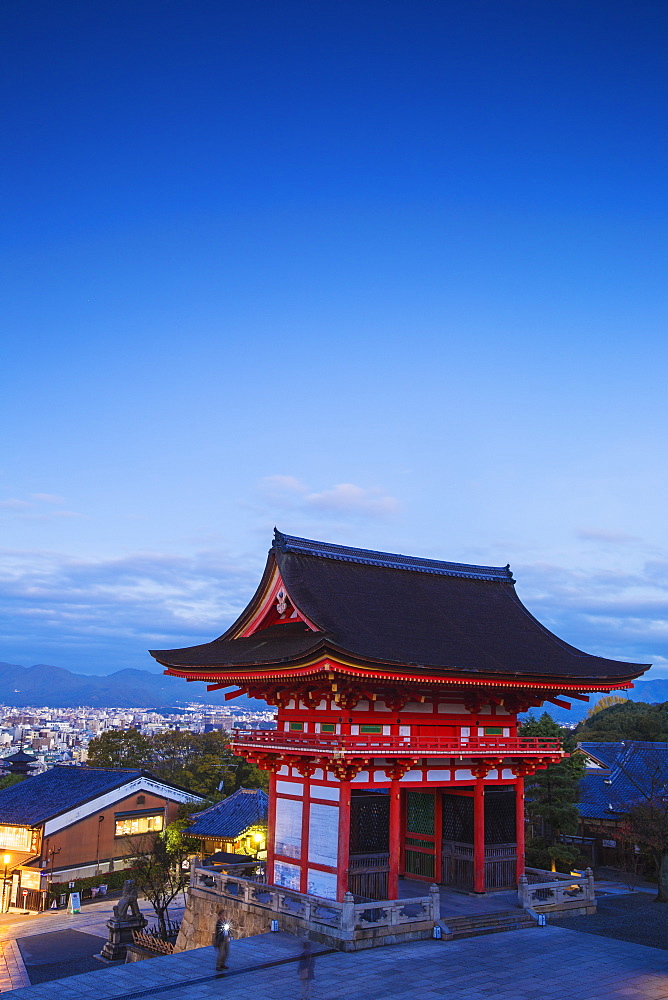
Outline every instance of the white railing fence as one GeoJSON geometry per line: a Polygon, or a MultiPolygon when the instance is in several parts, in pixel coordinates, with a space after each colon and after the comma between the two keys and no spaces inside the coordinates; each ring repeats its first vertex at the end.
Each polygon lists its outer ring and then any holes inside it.
{"type": "Polygon", "coordinates": [[[283,915],[304,924],[304,928],[320,930],[344,941],[352,941],[362,931],[377,928],[394,928],[398,934],[410,932],[412,925],[436,924],[440,918],[440,898],[438,886],[432,885],[425,896],[396,900],[386,900],[355,903],[353,894],[348,892],[342,902],[309,895],[279,886],[263,884],[234,875],[219,873],[195,866],[191,873],[191,888],[214,895],[220,899],[228,899],[265,911],[270,918],[280,920],[283,915]]]}
{"type": "Polygon", "coordinates": [[[591,869],[587,868],[583,875],[574,876],[528,868],[525,874],[520,877],[518,884],[518,899],[521,907],[539,912],[546,909],[565,908],[572,908],[577,905],[586,906],[595,906],[594,876],[591,869]]]}

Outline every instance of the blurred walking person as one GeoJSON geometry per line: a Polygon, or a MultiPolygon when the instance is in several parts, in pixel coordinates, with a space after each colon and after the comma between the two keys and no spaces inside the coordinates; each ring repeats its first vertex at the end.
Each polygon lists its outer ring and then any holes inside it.
{"type": "Polygon", "coordinates": [[[217,951],[216,971],[220,971],[224,969],[228,968],[227,963],[231,938],[230,929],[230,924],[226,921],[224,909],[220,909],[217,914],[217,920],[213,936],[213,945],[217,951]]]}
{"type": "Polygon", "coordinates": [[[312,983],[314,976],[314,972],[315,960],[311,950],[311,941],[304,941],[303,949],[299,957],[298,974],[302,984],[302,1000],[310,1000],[311,995],[312,983]]]}

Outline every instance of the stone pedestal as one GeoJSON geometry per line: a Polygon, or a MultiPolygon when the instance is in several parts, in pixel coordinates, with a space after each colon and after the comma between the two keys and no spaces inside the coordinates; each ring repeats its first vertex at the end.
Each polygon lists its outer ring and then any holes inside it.
{"type": "Polygon", "coordinates": [[[102,958],[109,961],[125,961],[128,945],[133,945],[133,930],[144,930],[148,922],[142,914],[123,917],[111,917],[106,924],[109,930],[108,940],[102,949],[101,954],[102,958]]]}

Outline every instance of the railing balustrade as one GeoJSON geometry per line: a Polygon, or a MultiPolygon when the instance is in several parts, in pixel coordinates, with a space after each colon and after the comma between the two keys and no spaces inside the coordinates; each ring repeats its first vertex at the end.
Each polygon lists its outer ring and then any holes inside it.
{"type": "Polygon", "coordinates": [[[558,738],[478,736],[459,739],[448,736],[424,736],[404,737],[396,735],[362,735],[282,732],[261,730],[247,731],[235,730],[233,737],[233,745],[246,749],[252,747],[265,750],[276,750],[303,754],[305,750],[316,751],[321,755],[330,755],[334,758],[372,753],[378,756],[408,756],[418,752],[422,755],[471,757],[516,755],[534,757],[550,757],[563,755],[558,738]]]}
{"type": "Polygon", "coordinates": [[[233,899],[261,909],[280,921],[281,915],[288,916],[313,929],[319,929],[342,941],[353,941],[357,933],[373,928],[390,927],[409,932],[414,924],[434,924],[440,919],[440,898],[438,886],[433,885],[426,896],[397,900],[383,900],[355,903],[353,894],[348,891],[343,902],[312,896],[279,886],[262,884],[236,876],[216,872],[195,866],[191,876],[191,888],[224,899],[233,899]]]}
{"type": "Polygon", "coordinates": [[[528,870],[529,874],[522,875],[519,880],[518,895],[520,906],[539,912],[546,909],[568,908],[578,904],[589,907],[595,906],[594,875],[589,867],[582,876],[570,876],[559,873],[543,872],[533,869],[528,870]],[[545,880],[541,882],[530,882],[528,876],[545,875],[545,880]]]}

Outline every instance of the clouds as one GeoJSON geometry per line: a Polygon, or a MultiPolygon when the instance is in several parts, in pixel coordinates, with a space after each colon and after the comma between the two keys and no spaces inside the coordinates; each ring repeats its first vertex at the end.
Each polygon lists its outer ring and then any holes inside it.
{"type": "Polygon", "coordinates": [[[597,570],[587,572],[554,565],[536,564],[516,567],[519,595],[531,612],[560,637],[589,652],[608,657],[656,664],[653,676],[668,672],[668,560],[651,560],[630,571],[597,570]]]}
{"type": "MultiPolygon", "coordinates": [[[[170,648],[210,641],[227,628],[253,595],[261,572],[261,558],[233,556],[221,548],[207,548],[188,556],[136,552],[123,558],[82,560],[47,552],[0,551],[0,660],[29,664],[39,660],[85,672],[106,673],[123,666],[152,667],[147,648],[170,648]]],[[[614,658],[657,664],[652,676],[668,675],[668,560],[654,560],[631,572],[583,572],[555,564],[529,563],[515,566],[519,596],[534,615],[561,638],[587,651],[614,658]]],[[[302,504],[312,495],[301,486],[293,490],[302,504]]],[[[285,483],[273,485],[285,491],[285,483]]]]}
{"type": "Polygon", "coordinates": [[[9,515],[13,514],[22,520],[46,521],[59,518],[74,519],[85,519],[87,515],[67,509],[51,510],[52,506],[56,505],[60,506],[65,503],[65,498],[56,494],[40,493],[32,493],[29,500],[16,498],[10,498],[0,499],[0,511],[6,511],[9,515]]]}
{"type": "Polygon", "coordinates": [[[146,652],[147,648],[163,648],[200,643],[216,637],[229,625],[250,598],[257,584],[258,570],[230,562],[221,551],[203,551],[186,558],[141,552],[121,559],[84,561],[46,552],[14,552],[6,550],[0,554],[0,659],[29,663],[41,659],[77,670],[105,673],[122,666],[149,667],[153,664],[146,652]]]}
{"type": "Polygon", "coordinates": [[[261,486],[264,496],[279,507],[297,507],[307,511],[339,515],[343,514],[366,518],[384,518],[398,513],[401,506],[397,498],[387,495],[378,487],[366,488],[353,483],[341,483],[318,492],[312,490],[294,477],[287,475],[273,475],[262,479],[261,486]]]}

